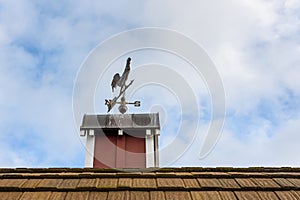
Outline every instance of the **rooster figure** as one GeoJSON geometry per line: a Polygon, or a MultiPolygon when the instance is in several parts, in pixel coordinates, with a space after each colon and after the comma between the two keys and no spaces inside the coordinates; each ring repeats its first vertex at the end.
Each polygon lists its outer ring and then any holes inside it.
{"type": "Polygon", "coordinates": [[[125,69],[121,77],[119,73],[117,73],[115,74],[112,81],[111,85],[112,89],[112,92],[114,92],[114,90],[117,86],[121,87],[121,90],[119,91],[122,91],[124,87],[128,77],[128,75],[130,71],[130,63],[131,59],[130,56],[127,60],[125,69]]]}

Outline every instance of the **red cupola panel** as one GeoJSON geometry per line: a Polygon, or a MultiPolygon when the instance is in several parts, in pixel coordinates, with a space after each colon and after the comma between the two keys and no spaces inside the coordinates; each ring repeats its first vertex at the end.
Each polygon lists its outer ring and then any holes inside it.
{"type": "Polygon", "coordinates": [[[114,134],[104,134],[106,135],[96,133],[95,138],[94,163],[94,168],[146,168],[145,145],[145,138],[132,136],[127,134],[122,135],[118,135],[117,132],[114,134]]]}

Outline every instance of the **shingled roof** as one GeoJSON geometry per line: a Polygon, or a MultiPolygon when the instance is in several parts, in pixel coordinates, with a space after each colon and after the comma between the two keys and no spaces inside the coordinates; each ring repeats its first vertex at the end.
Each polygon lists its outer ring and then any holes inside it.
{"type": "Polygon", "coordinates": [[[148,199],[156,199],[160,200],[169,199],[175,200],[202,199],[230,199],[300,199],[300,168],[176,168],[148,169],[130,169],[121,171],[116,169],[64,168],[54,168],[44,169],[34,168],[30,169],[20,168],[15,169],[0,169],[0,199],[19,199],[23,200],[28,199],[41,199],[45,200],[50,199],[62,199],[66,200],[71,199],[135,199],[139,200],[148,199]]]}

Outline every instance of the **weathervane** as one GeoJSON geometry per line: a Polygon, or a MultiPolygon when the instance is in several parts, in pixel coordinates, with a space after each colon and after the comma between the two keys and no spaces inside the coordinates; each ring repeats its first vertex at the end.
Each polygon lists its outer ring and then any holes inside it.
{"type": "Polygon", "coordinates": [[[127,81],[130,70],[130,63],[131,59],[130,56],[127,60],[125,69],[121,77],[117,72],[114,76],[111,84],[112,88],[112,92],[114,92],[114,89],[118,86],[120,87],[120,91],[118,96],[115,97],[111,100],[110,98],[109,100],[105,99],[105,105],[107,105],[108,109],[107,113],[108,112],[116,105],[114,104],[120,104],[119,109],[119,110],[123,115],[128,109],[126,105],[128,104],[132,104],[137,107],[141,106],[140,105],[140,101],[130,102],[126,102],[125,97],[125,92],[132,84],[134,80],[131,80],[129,84],[126,85],[126,81],[127,81]],[[121,101],[118,101],[118,100],[121,96],[121,101]]]}

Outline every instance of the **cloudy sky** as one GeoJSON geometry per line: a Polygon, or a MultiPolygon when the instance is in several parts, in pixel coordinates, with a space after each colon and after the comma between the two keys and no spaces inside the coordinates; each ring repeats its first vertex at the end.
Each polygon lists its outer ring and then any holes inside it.
{"type": "MultiPolygon", "coordinates": [[[[226,97],[226,114],[224,128],[215,147],[206,157],[199,159],[200,150],[208,127],[211,102],[209,91],[205,91],[205,84],[187,70],[176,69],[188,64],[181,61],[179,57],[165,53],[148,50],[128,53],[112,62],[106,76],[110,78],[116,70],[122,71],[127,55],[133,58],[132,67],[137,69],[144,64],[155,63],[181,72],[182,77],[190,86],[199,100],[200,114],[195,116],[193,112],[181,113],[186,101],[168,90],[168,86],[160,87],[156,85],[141,88],[132,94],[132,98],[140,98],[144,104],[140,110],[132,108],[132,112],[159,111],[163,125],[160,139],[162,147],[168,147],[168,142],[172,140],[181,141],[179,132],[195,133],[187,149],[181,152],[172,151],[172,147],[160,157],[162,166],[300,166],[300,133],[300,89],[299,85],[300,67],[300,0],[257,0],[199,1],[195,0],[190,2],[165,0],[139,1],[52,1],[0,0],[0,153],[0,167],[83,167],[85,154],[84,139],[79,137],[78,128],[80,124],[74,120],[73,99],[73,92],[77,76],[84,62],[97,46],[113,36],[122,32],[142,27],[157,27],[178,32],[198,43],[206,52],[214,64],[222,80],[226,97]],[[176,153],[177,161],[172,162],[167,158],[171,152],[176,153]],[[161,94],[159,100],[148,95],[154,91],[161,94]],[[196,131],[194,122],[201,122],[196,131]],[[177,127],[179,121],[182,127],[177,127]]],[[[104,78],[100,80],[94,95],[97,102],[95,112],[106,113],[102,103],[109,93],[109,82],[104,78]],[[103,95],[101,87],[107,88],[103,95]]]]}

